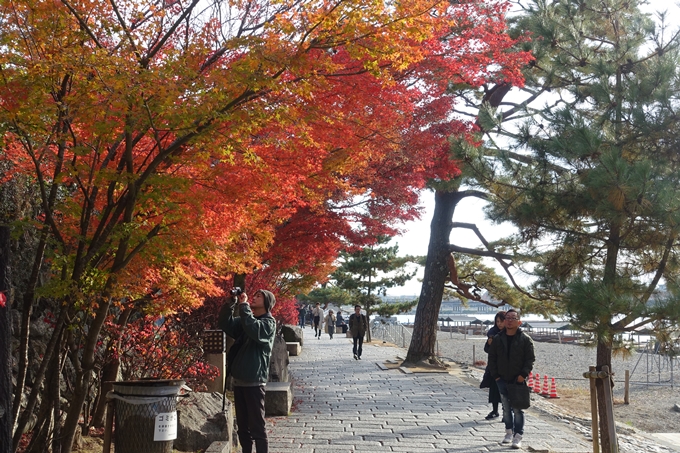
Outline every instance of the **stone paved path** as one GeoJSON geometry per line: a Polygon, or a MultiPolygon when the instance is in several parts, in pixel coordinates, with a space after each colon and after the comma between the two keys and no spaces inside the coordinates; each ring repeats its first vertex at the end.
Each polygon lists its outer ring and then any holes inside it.
{"type": "MultiPolygon", "coordinates": [[[[388,346],[365,344],[362,360],[353,360],[351,340],[338,334],[331,341],[326,334],[319,340],[312,337],[311,330],[305,329],[306,338],[301,356],[290,357],[289,371],[294,390],[294,406],[291,416],[268,418],[270,447],[272,453],[297,452],[301,453],[390,452],[447,452],[484,452],[517,451],[500,442],[504,434],[504,427],[500,420],[488,421],[483,419],[490,410],[486,390],[481,390],[448,373],[403,373],[397,369],[382,369],[380,365],[405,354],[405,350],[388,346]]],[[[592,451],[592,447],[583,436],[558,422],[543,419],[531,410],[526,411],[523,451],[559,453],[584,453],[592,451]]]]}

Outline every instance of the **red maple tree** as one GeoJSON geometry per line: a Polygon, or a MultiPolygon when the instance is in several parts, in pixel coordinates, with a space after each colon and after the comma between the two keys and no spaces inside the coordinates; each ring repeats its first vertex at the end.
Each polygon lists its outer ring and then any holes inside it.
{"type": "MultiPolygon", "coordinates": [[[[398,222],[415,217],[417,194],[428,178],[448,178],[458,171],[448,157],[446,139],[451,133],[468,134],[472,127],[447,116],[454,99],[447,88],[452,83],[478,85],[492,77],[519,83],[518,68],[529,56],[509,50],[513,42],[504,34],[503,4],[414,0],[387,5],[347,0],[334,2],[234,1],[228,18],[220,8],[199,10],[197,0],[178,1],[151,8],[136,2],[10,0],[0,11],[2,47],[0,51],[0,116],[3,156],[13,167],[4,180],[19,174],[31,177],[41,197],[42,213],[36,218],[38,246],[22,307],[24,317],[31,317],[42,264],[48,259],[53,278],[40,291],[58,302],[53,336],[15,434],[15,447],[33,409],[51,357],[72,346],[80,352],[66,356],[76,371],[60,449],[69,452],[100,348],[115,351],[120,338],[112,338],[106,347],[99,337],[106,322],[128,323],[118,315],[138,309],[162,315],[193,309],[207,296],[220,297],[220,282],[237,274],[248,274],[248,286],[269,286],[281,300],[276,310],[284,321],[290,318],[293,293],[324,279],[338,250],[350,244],[366,243],[379,234],[396,232],[398,222]]],[[[23,330],[16,392],[21,395],[25,379],[28,331],[23,330]]]]}

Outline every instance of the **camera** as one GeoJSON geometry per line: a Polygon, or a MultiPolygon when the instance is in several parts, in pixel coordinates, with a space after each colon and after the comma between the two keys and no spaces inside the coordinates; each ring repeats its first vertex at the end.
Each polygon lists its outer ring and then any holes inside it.
{"type": "Polygon", "coordinates": [[[243,292],[243,290],[239,287],[235,287],[230,290],[230,292],[231,296],[236,297],[242,294],[243,292]]]}

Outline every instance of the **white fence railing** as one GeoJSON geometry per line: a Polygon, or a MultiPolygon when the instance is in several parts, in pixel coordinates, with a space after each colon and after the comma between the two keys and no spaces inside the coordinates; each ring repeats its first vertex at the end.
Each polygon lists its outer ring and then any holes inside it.
{"type": "Polygon", "coordinates": [[[387,323],[375,322],[371,324],[371,336],[372,340],[380,340],[394,344],[399,347],[408,348],[410,345],[412,334],[410,329],[399,323],[393,323],[395,324],[387,323]]]}

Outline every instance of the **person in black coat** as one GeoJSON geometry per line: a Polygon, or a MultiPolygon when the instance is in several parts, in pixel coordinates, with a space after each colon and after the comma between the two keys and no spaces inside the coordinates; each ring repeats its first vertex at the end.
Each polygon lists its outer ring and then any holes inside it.
{"type": "Polygon", "coordinates": [[[305,320],[307,313],[307,309],[305,305],[301,303],[298,307],[299,325],[302,328],[306,327],[305,326],[305,320]]]}
{"type": "Polygon", "coordinates": [[[354,347],[353,348],[353,355],[355,360],[360,360],[362,353],[362,347],[365,333],[368,329],[368,321],[366,315],[362,314],[360,305],[355,305],[355,312],[349,318],[349,330],[352,335],[354,347]]]}
{"type": "MultiPolygon", "coordinates": [[[[500,393],[498,387],[491,377],[487,364],[487,368],[480,388],[489,388],[488,402],[492,404],[492,410],[485,418],[489,420],[499,417],[498,407],[501,400],[500,393]]],[[[494,320],[494,326],[490,328],[487,334],[487,340],[484,346],[484,351],[488,354],[490,346],[492,343],[494,336],[500,333],[504,329],[505,311],[500,311],[496,313],[494,320]]]]}
{"type": "Polygon", "coordinates": [[[495,336],[489,348],[489,362],[488,366],[491,376],[495,380],[501,395],[501,400],[503,408],[503,422],[505,423],[506,433],[502,443],[512,443],[513,448],[520,449],[524,430],[524,410],[511,406],[508,395],[508,383],[515,382],[520,384],[525,381],[532,370],[535,359],[533,340],[519,327],[521,323],[519,313],[513,309],[506,311],[505,322],[505,329],[495,336]]]}

